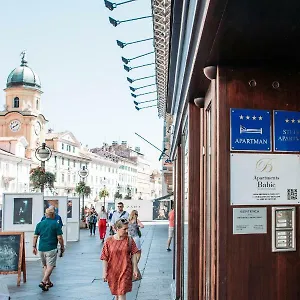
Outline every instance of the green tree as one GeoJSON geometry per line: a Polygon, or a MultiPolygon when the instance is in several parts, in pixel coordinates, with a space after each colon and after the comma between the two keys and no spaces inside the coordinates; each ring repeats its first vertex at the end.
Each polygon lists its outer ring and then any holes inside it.
{"type": "Polygon", "coordinates": [[[75,192],[80,196],[82,196],[82,220],[86,219],[85,218],[84,209],[84,199],[85,195],[87,197],[91,194],[91,190],[90,186],[86,185],[84,181],[80,181],[77,185],[75,189],[75,192]]]}
{"type": "Polygon", "coordinates": [[[103,188],[99,193],[100,200],[102,197],[104,200],[104,208],[105,206],[105,198],[108,197],[109,197],[109,192],[105,189],[107,188],[103,188]]]}
{"type": "Polygon", "coordinates": [[[30,182],[32,187],[34,191],[43,191],[45,187],[50,189],[50,191],[53,191],[54,187],[54,183],[56,179],[54,174],[50,172],[46,172],[44,168],[40,167],[35,167],[37,168],[32,168],[30,171],[30,182]]]}
{"type": "Polygon", "coordinates": [[[114,199],[122,199],[123,198],[122,194],[119,193],[119,191],[117,191],[114,196],[114,199]]]}

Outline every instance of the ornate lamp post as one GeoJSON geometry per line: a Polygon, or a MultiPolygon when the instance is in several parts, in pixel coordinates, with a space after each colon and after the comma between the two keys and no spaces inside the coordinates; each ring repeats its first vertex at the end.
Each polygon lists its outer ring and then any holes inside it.
{"type": "MultiPolygon", "coordinates": [[[[82,182],[84,183],[85,178],[88,176],[89,172],[86,167],[87,166],[83,166],[78,172],[78,173],[80,177],[82,182]]],[[[84,193],[82,193],[82,218],[84,215],[84,193]]]]}
{"type": "MultiPolygon", "coordinates": [[[[52,152],[50,148],[44,143],[42,143],[42,146],[40,146],[36,149],[35,154],[36,158],[41,162],[41,166],[45,171],[45,162],[49,160],[51,158],[52,152]]],[[[42,194],[44,191],[44,185],[42,185],[41,190],[42,194]]]]}

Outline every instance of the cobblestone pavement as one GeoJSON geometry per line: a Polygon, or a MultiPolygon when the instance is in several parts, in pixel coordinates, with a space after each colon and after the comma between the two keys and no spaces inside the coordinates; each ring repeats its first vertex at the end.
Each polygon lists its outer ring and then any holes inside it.
{"type": "MultiPolygon", "coordinates": [[[[21,281],[21,287],[16,286],[17,275],[0,275],[0,283],[7,284],[10,293],[11,299],[26,300],[48,300],[52,299],[81,300],[110,300],[114,299],[109,290],[108,285],[101,280],[102,274],[102,264],[99,258],[102,246],[98,235],[90,237],[88,230],[81,230],[81,237],[79,242],[68,242],[66,252],[62,258],[58,258],[57,268],[54,271],[51,278],[55,286],[47,292],[43,292],[38,286],[41,279],[42,269],[39,261],[27,262],[27,283],[23,284],[21,281]]],[[[171,300],[170,286],[172,281],[172,252],[166,252],[166,243],[168,231],[168,225],[160,223],[149,223],[152,225],[146,225],[142,232],[142,256],[139,265],[143,277],[142,281],[134,282],[132,292],[127,294],[127,300],[171,300]]]]}

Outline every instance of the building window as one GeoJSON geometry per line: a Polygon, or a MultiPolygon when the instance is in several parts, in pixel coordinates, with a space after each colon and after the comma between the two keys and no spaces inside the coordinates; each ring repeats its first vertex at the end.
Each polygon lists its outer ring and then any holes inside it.
{"type": "Polygon", "coordinates": [[[73,153],[75,153],[75,146],[73,146],[73,153]]]}
{"type": "Polygon", "coordinates": [[[17,97],[14,98],[13,107],[15,108],[19,108],[19,98],[17,97]]]}
{"type": "Polygon", "coordinates": [[[70,159],[68,159],[68,166],[70,166],[70,159]]]}
{"type": "Polygon", "coordinates": [[[62,158],[62,165],[64,165],[64,158],[62,158]]]}
{"type": "Polygon", "coordinates": [[[36,102],[36,109],[39,110],[39,99],[37,99],[36,102]]]}
{"type": "Polygon", "coordinates": [[[57,164],[57,156],[54,157],[55,164],[57,164]]]}
{"type": "Polygon", "coordinates": [[[62,183],[64,183],[64,174],[62,174],[62,183]]]}
{"type": "Polygon", "coordinates": [[[62,143],[62,150],[64,150],[64,143],[62,143]]]}
{"type": "Polygon", "coordinates": [[[76,179],[76,175],[74,173],[73,178],[73,183],[75,183],[76,179]]]}
{"type": "Polygon", "coordinates": [[[70,183],[70,174],[68,174],[68,183],[70,183]]]}
{"type": "Polygon", "coordinates": [[[76,167],[76,161],[74,159],[73,163],[73,167],[76,167]]]}

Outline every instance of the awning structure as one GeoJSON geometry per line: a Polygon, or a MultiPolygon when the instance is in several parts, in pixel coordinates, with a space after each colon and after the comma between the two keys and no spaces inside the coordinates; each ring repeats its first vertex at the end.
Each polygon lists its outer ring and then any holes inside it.
{"type": "Polygon", "coordinates": [[[173,192],[171,193],[166,195],[158,198],[153,199],[152,201],[154,201],[166,199],[171,197],[171,195],[172,197],[174,193],[173,192]]]}

